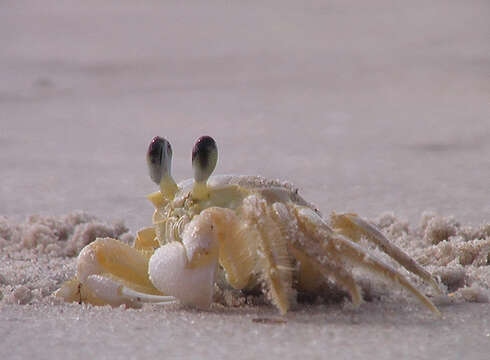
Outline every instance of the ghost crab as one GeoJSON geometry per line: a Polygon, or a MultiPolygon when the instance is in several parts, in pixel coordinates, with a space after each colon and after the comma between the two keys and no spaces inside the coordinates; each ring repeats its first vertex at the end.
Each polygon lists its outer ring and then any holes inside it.
{"type": "Polygon", "coordinates": [[[212,304],[215,285],[242,290],[261,288],[281,314],[285,314],[296,299],[297,292],[307,291],[314,292],[322,282],[332,280],[348,292],[354,305],[358,307],[362,301],[361,291],[351,272],[352,267],[356,266],[399,284],[418,298],[422,304],[440,317],[439,311],[429,299],[408,281],[404,275],[359,245],[362,236],[378,247],[401,265],[427,282],[439,292],[439,287],[431,275],[404,252],[393,244],[375,227],[354,214],[332,214],[329,223],[321,217],[320,212],[303,199],[292,185],[255,176],[211,176],[217,162],[217,146],[212,138],[205,136],[197,140],[192,153],[194,177],[177,185],[171,175],[172,150],[169,141],[156,136],[150,144],[147,157],[151,179],[160,186],[160,190],[147,196],[156,208],[153,218],[154,227],[141,230],[132,246],[110,238],[98,239],[84,248],[78,257],[76,278],[64,284],[56,294],[68,301],[76,301],[102,305],[106,304],[136,306],[144,302],[163,303],[178,302],[200,308],[207,308],[212,304]]]}

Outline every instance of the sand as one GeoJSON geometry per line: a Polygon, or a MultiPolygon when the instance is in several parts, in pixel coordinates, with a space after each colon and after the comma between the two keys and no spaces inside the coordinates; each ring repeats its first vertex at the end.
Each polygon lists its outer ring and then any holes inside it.
{"type": "Polygon", "coordinates": [[[5,359],[107,358],[193,358],[258,358],[415,359],[487,359],[490,348],[489,298],[490,144],[489,25],[490,7],[487,1],[448,2],[444,1],[397,3],[379,0],[363,4],[347,1],[314,2],[274,1],[266,3],[210,1],[188,3],[111,1],[60,2],[5,1],[0,4],[0,255],[0,352],[5,359]],[[236,307],[217,304],[207,313],[179,307],[146,306],[139,310],[99,308],[60,303],[51,294],[63,281],[73,276],[77,251],[98,236],[113,236],[131,243],[135,232],[151,223],[152,208],[143,195],[156,190],[148,177],[144,157],[148,142],[155,134],[167,137],[174,147],[173,173],[178,180],[191,176],[190,153],[194,140],[205,133],[213,136],[219,145],[218,173],[256,174],[294,182],[306,199],[316,204],[324,213],[354,211],[379,226],[389,239],[402,247],[438,277],[450,296],[436,297],[423,283],[411,277],[418,287],[432,297],[444,315],[438,320],[404,291],[361,272],[357,276],[369,298],[357,311],[346,301],[302,304],[279,322],[276,310],[264,304],[236,307]]]}
{"type": "MultiPolygon", "coordinates": [[[[0,218],[0,304],[44,304],[53,302],[52,295],[62,282],[74,277],[77,255],[83,247],[99,238],[112,237],[129,244],[133,242],[134,238],[122,222],[108,224],[85,213],[73,213],[65,216],[53,217],[32,216],[22,223],[14,223],[5,218],[0,218]]],[[[424,266],[440,281],[441,290],[449,296],[440,296],[434,293],[436,303],[442,304],[467,302],[488,303],[490,296],[490,223],[475,227],[461,225],[452,218],[444,218],[427,212],[422,218],[420,227],[412,229],[407,222],[401,221],[391,214],[385,214],[378,218],[370,221],[386,234],[393,243],[403,249],[424,266]]],[[[371,276],[364,274],[360,278],[365,298],[370,300],[384,296],[390,296],[391,288],[396,286],[371,276]]],[[[387,262],[394,263],[390,258],[365,241],[362,246],[369,248],[387,262]]],[[[221,302],[225,305],[239,304],[241,299],[229,299],[224,298],[221,302]]],[[[421,287],[425,286],[416,277],[400,269],[421,287]]],[[[430,294],[432,289],[426,284],[425,292],[430,294]]],[[[333,294],[333,298],[339,298],[333,294]]]]}
{"type": "Polygon", "coordinates": [[[302,302],[284,317],[279,316],[277,310],[259,298],[246,300],[239,297],[219,298],[209,311],[199,311],[176,305],[165,306],[145,305],[140,309],[97,307],[64,302],[52,295],[62,282],[74,276],[76,255],[80,248],[99,237],[113,236],[131,244],[133,238],[121,222],[107,224],[93,216],[80,212],[57,217],[32,216],[20,224],[0,218],[0,301],[2,346],[8,358],[84,358],[88,356],[113,358],[121,355],[148,358],[164,354],[166,358],[192,357],[199,353],[202,358],[221,358],[231,355],[238,358],[282,358],[335,356],[341,358],[365,358],[366,350],[375,358],[388,359],[398,356],[409,358],[441,358],[456,359],[470,354],[469,358],[483,359],[487,356],[490,339],[490,287],[490,224],[473,227],[460,225],[453,219],[425,213],[419,226],[414,228],[388,213],[370,221],[377,226],[396,244],[404,248],[439,279],[444,295],[439,295],[407,272],[399,269],[430,296],[443,313],[443,319],[437,318],[395,285],[361,272],[355,274],[363,289],[365,301],[360,309],[354,309],[347,298],[332,293],[332,298],[302,302]],[[384,344],[383,348],[373,351],[375,344],[384,344]]]}

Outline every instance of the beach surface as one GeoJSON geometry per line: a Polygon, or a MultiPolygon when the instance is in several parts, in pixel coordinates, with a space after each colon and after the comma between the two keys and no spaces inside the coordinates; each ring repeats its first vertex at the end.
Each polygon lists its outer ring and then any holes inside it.
{"type": "Polygon", "coordinates": [[[281,359],[305,358],[368,359],[487,359],[490,351],[490,79],[490,4],[483,0],[396,3],[378,0],[363,4],[355,1],[186,2],[170,1],[48,1],[3,1],[0,5],[0,289],[0,352],[4,359],[124,358],[281,359]],[[438,296],[414,276],[409,279],[432,298],[444,316],[440,320],[416,302],[406,291],[363,273],[356,274],[369,298],[356,310],[347,301],[300,304],[282,319],[273,307],[263,304],[234,307],[216,303],[208,313],[175,306],[145,306],[138,310],[62,303],[51,294],[74,274],[77,251],[98,236],[112,236],[131,242],[137,230],[150,225],[153,208],[144,196],[156,190],[146,170],[145,152],[151,137],[164,135],[173,145],[173,175],[178,181],[192,176],[190,153],[197,136],[212,135],[219,145],[218,174],[257,174],[294,183],[303,197],[317,206],[326,217],[331,212],[355,212],[380,227],[386,236],[438,276],[448,296],[438,296]]]}

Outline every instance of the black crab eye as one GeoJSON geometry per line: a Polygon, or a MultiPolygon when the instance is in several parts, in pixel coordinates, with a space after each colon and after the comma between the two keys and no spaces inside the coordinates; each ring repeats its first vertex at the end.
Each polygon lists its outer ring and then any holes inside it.
{"type": "Polygon", "coordinates": [[[192,164],[194,171],[194,178],[196,182],[205,182],[209,177],[214,170],[217,162],[218,156],[218,152],[217,145],[215,141],[212,137],[208,136],[203,136],[198,138],[193,148],[192,153],[192,164]]]}
{"type": "Polygon", "coordinates": [[[159,184],[163,176],[169,173],[170,167],[170,163],[172,155],[172,151],[170,143],[164,138],[156,136],[151,141],[148,148],[147,155],[147,162],[151,179],[156,183],[159,184]]]}
{"type": "Polygon", "coordinates": [[[162,159],[163,147],[166,141],[164,138],[157,136],[152,139],[148,148],[147,155],[147,159],[153,164],[160,164],[162,159]]]}
{"type": "Polygon", "coordinates": [[[208,168],[213,152],[217,152],[217,146],[215,141],[212,137],[208,136],[202,136],[197,139],[192,151],[192,162],[198,162],[199,167],[203,169],[208,168]]]}

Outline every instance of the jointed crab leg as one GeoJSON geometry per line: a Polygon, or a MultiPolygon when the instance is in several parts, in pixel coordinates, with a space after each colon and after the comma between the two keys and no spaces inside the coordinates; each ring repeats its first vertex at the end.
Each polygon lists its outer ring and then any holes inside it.
{"type": "Polygon", "coordinates": [[[430,300],[415,287],[401,274],[390,266],[384,263],[380,260],[371,255],[366,254],[366,250],[351,242],[346,241],[339,236],[334,238],[336,244],[333,246],[340,248],[341,257],[347,260],[350,260],[379,275],[382,275],[396,283],[398,283],[418,298],[426,307],[439,316],[441,316],[440,312],[430,300]]]}
{"type": "Polygon", "coordinates": [[[387,239],[379,230],[355,214],[339,214],[333,213],[330,218],[335,231],[344,235],[354,241],[358,242],[361,236],[365,237],[370,241],[377,245],[380,249],[390,256],[409,271],[419,276],[428,283],[440,294],[441,290],[434,279],[429,272],[428,272],[402,250],[387,239]]]}
{"type": "Polygon", "coordinates": [[[271,301],[279,310],[283,316],[288,310],[291,302],[295,297],[296,293],[292,288],[292,271],[293,269],[288,251],[287,243],[288,241],[278,224],[274,219],[277,214],[277,209],[272,210],[267,204],[265,200],[252,194],[243,201],[243,216],[250,222],[248,232],[248,243],[256,242],[258,260],[258,267],[264,286],[271,301]]]}
{"type": "Polygon", "coordinates": [[[157,290],[148,278],[148,261],[151,253],[147,251],[141,251],[134,248],[117,240],[109,238],[98,239],[84,248],[78,257],[77,278],[82,287],[86,287],[95,294],[98,298],[107,303],[116,306],[125,303],[137,301],[149,301],[148,295],[154,295],[153,301],[165,301],[176,300],[173,298],[163,297],[161,292],[157,290]]]}
{"type": "Polygon", "coordinates": [[[309,291],[314,291],[327,279],[333,279],[338,284],[344,287],[350,293],[353,304],[358,307],[362,301],[360,290],[355,280],[350,272],[339,264],[339,259],[326,259],[322,251],[312,248],[307,248],[304,246],[305,242],[304,235],[300,232],[297,217],[291,212],[289,208],[282,203],[277,202],[272,205],[273,211],[273,217],[277,224],[280,224],[281,230],[283,237],[287,239],[287,247],[290,254],[295,258],[299,265],[298,272],[298,284],[300,288],[309,291]]]}
{"type": "Polygon", "coordinates": [[[95,241],[83,249],[79,255],[77,267],[77,277],[83,283],[86,278],[91,275],[95,275],[110,274],[114,277],[125,281],[137,290],[141,290],[148,293],[159,294],[148,278],[148,254],[137,250],[130,246],[117,240],[109,238],[100,238],[95,241]]]}
{"type": "Polygon", "coordinates": [[[318,254],[314,254],[306,248],[300,246],[296,243],[290,245],[290,251],[294,256],[297,259],[301,262],[303,261],[308,263],[326,279],[329,278],[333,278],[336,283],[344,287],[349,293],[353,303],[356,308],[359,307],[362,302],[362,296],[359,287],[351,274],[340,266],[336,265],[332,262],[326,261],[320,261],[318,254]],[[303,251],[299,250],[301,247],[303,251]]]}
{"type": "Polygon", "coordinates": [[[316,253],[317,257],[322,255],[328,257],[329,261],[339,259],[353,263],[373,272],[378,275],[381,275],[399,284],[417,297],[426,307],[439,316],[441,316],[440,312],[428,298],[418,290],[400,273],[355,243],[349,240],[342,235],[338,234],[331,230],[325,222],[315,212],[308,208],[299,208],[297,212],[299,222],[308,236],[304,240],[305,244],[293,244],[298,248],[304,251],[307,249],[319,249],[320,253],[316,253]]]}

